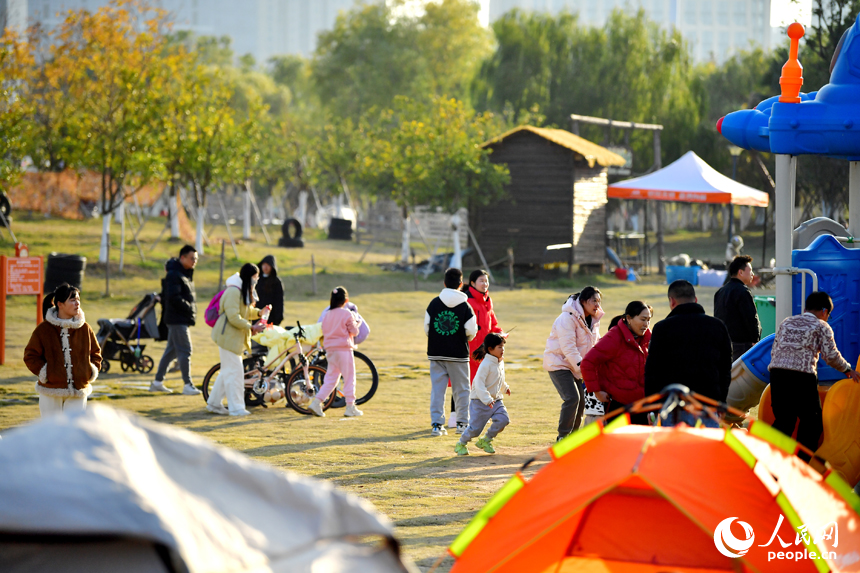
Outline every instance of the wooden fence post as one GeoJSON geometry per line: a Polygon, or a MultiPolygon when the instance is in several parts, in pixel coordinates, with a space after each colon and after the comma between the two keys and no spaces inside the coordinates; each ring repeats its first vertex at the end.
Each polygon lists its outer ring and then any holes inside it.
{"type": "Polygon", "coordinates": [[[509,285],[512,290],[515,288],[514,269],[514,253],[512,248],[507,248],[508,259],[509,281],[509,285]]]}
{"type": "Polygon", "coordinates": [[[225,263],[225,242],[222,238],[222,245],[220,259],[220,264],[219,279],[218,288],[216,292],[221,292],[223,283],[223,278],[225,263]]]}

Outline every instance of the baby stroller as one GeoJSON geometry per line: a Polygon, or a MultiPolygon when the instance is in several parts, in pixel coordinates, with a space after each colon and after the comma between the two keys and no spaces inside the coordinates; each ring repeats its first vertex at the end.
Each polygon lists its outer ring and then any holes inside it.
{"type": "Polygon", "coordinates": [[[102,356],[101,372],[105,373],[110,371],[110,360],[119,360],[121,368],[124,372],[135,371],[142,373],[150,373],[155,365],[152,357],[143,353],[146,346],[140,343],[142,339],[161,340],[155,308],[156,304],[160,302],[160,296],[154,292],[146,295],[132,310],[126,319],[98,319],[99,330],[97,334],[97,340],[101,348],[102,356]]]}

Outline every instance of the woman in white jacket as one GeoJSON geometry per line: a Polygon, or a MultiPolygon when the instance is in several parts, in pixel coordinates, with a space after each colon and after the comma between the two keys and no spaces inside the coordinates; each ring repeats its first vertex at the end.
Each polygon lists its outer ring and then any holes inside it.
{"type": "MultiPolygon", "coordinates": [[[[543,367],[547,371],[563,402],[558,423],[558,440],[581,427],[586,399],[585,392],[581,382],[580,362],[587,353],[599,341],[599,320],[605,314],[601,307],[601,292],[592,286],[587,286],[581,292],[570,296],[562,307],[562,312],[553,324],[544,354],[543,367]]],[[[593,399],[594,403],[599,404],[599,400],[593,399]]]]}

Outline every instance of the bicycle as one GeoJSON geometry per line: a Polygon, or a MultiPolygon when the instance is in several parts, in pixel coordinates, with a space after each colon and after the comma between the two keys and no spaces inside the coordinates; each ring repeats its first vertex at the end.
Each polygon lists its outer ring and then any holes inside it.
{"type": "MultiPolygon", "coordinates": [[[[369,401],[375,394],[378,388],[379,382],[379,376],[376,368],[370,358],[358,350],[354,350],[356,378],[356,405],[360,405],[369,401]],[[361,388],[368,388],[364,394],[360,395],[358,393],[361,388]]],[[[311,351],[308,356],[313,355],[311,359],[311,363],[327,368],[327,361],[325,350],[317,344],[311,351]]],[[[346,401],[341,389],[342,379],[334,393],[336,396],[331,406],[333,408],[344,408],[346,405],[346,401]]]]}
{"type": "MultiPolygon", "coordinates": [[[[266,365],[266,354],[253,354],[243,359],[245,395],[245,403],[249,406],[265,405],[264,395],[267,391],[275,389],[278,383],[283,384],[288,406],[300,413],[308,415],[313,414],[308,407],[323,384],[326,371],[320,364],[311,364],[309,357],[319,345],[315,345],[305,353],[300,340],[306,335],[299,321],[293,334],[295,344],[285,349],[266,365]],[[284,368],[287,363],[295,364],[298,359],[298,367],[293,367],[288,374],[284,368]],[[274,364],[273,368],[268,367],[274,364]]],[[[220,369],[220,363],[213,366],[205,376],[202,387],[202,393],[204,400],[208,401],[210,383],[214,385],[213,377],[220,369]]],[[[322,405],[324,411],[330,407],[335,398],[334,391],[322,405]]]]}

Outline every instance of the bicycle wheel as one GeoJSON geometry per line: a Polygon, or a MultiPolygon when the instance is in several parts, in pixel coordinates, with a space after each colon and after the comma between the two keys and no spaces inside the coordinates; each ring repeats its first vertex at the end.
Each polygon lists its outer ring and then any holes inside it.
{"type": "MultiPolygon", "coordinates": [[[[215,381],[220,370],[220,362],[211,367],[205,376],[203,382],[201,389],[204,401],[208,401],[209,396],[211,389],[214,385],[215,381]]],[[[262,366],[266,356],[257,355],[253,355],[243,359],[243,370],[246,374],[255,369],[263,370],[262,366]]],[[[248,394],[249,392],[253,394],[253,390],[245,388],[245,404],[253,406],[258,405],[262,403],[262,396],[257,402],[252,398],[250,403],[248,394]]],[[[222,402],[226,405],[226,397],[222,402]]]]}
{"type": "MultiPolygon", "coordinates": [[[[308,409],[310,403],[315,397],[319,389],[323,384],[326,370],[318,365],[308,367],[311,385],[311,389],[307,389],[305,384],[304,373],[301,367],[290,373],[286,386],[286,392],[287,404],[299,413],[310,415],[313,413],[308,409]]],[[[335,398],[335,392],[332,392],[328,399],[322,404],[323,410],[328,409],[335,398]]]]}
{"type": "MultiPolygon", "coordinates": [[[[369,358],[355,349],[354,353],[356,374],[356,405],[360,405],[365,403],[371,399],[377,391],[379,382],[379,376],[375,366],[369,358]]],[[[342,391],[343,381],[341,380],[338,385],[337,391],[335,392],[337,396],[332,404],[331,408],[342,408],[346,406],[346,401],[342,391]]]]}

